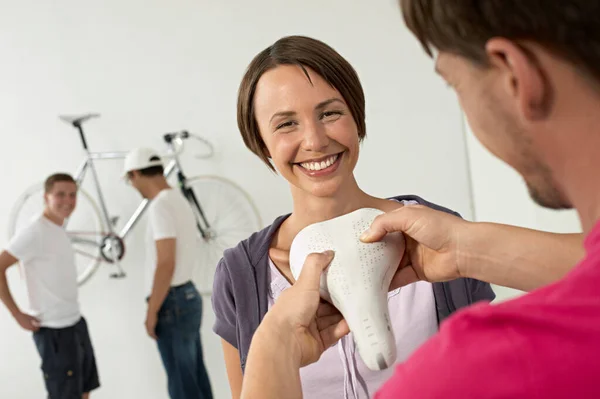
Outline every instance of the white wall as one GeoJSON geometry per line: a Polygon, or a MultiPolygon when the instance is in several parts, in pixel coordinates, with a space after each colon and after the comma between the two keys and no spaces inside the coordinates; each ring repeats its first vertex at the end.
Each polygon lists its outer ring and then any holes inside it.
{"type": "MultiPolygon", "coordinates": [[[[575,210],[563,211],[548,210],[539,206],[530,198],[526,186],[518,173],[494,156],[478,142],[465,120],[470,175],[472,182],[474,209],[474,220],[510,224],[534,229],[562,233],[582,232],[580,223],[575,210]]],[[[495,286],[494,289],[497,295],[498,300],[505,300],[522,294],[522,292],[504,287],[495,286]]]]}
{"type": "MultiPolygon", "coordinates": [[[[236,128],[235,113],[236,91],[244,69],[255,54],[284,34],[306,34],[326,41],[348,58],[358,71],[367,93],[368,136],[356,171],[360,184],[372,194],[384,196],[413,192],[459,211],[467,218],[472,217],[461,115],[452,92],[433,73],[433,65],[403,25],[396,1],[280,1],[124,0],[43,2],[28,0],[13,2],[2,0],[0,18],[0,136],[0,164],[3,192],[0,198],[0,229],[4,232],[10,208],[21,191],[55,170],[74,171],[82,155],[75,132],[57,119],[57,114],[93,111],[103,113],[103,118],[89,123],[89,144],[95,150],[125,150],[138,145],[160,146],[160,132],[185,128],[209,137],[217,147],[217,157],[209,162],[186,158],[186,169],[221,174],[238,182],[254,197],[266,222],[291,208],[286,184],[267,170],[243,145],[236,128]]],[[[94,398],[166,398],[165,380],[156,349],[143,330],[144,305],[141,291],[142,225],[128,241],[128,254],[124,264],[130,276],[122,281],[109,280],[105,268],[81,289],[81,303],[90,326],[97,353],[103,387],[94,398]]],[[[0,398],[41,398],[43,390],[37,355],[29,335],[18,329],[3,307],[0,311],[0,398]]],[[[217,399],[229,397],[218,338],[210,331],[213,318],[207,297],[203,330],[206,358],[217,399]]],[[[130,213],[138,196],[116,179],[121,164],[103,164],[99,173],[108,193],[108,206],[116,215],[130,213]]],[[[24,296],[14,269],[9,280],[21,304],[24,296]]],[[[4,234],[0,236],[0,247],[6,243],[4,234]]]]}

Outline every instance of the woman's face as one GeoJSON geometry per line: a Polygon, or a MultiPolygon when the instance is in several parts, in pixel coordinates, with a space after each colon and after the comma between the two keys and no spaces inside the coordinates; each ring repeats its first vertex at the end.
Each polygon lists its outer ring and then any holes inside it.
{"type": "Polygon", "coordinates": [[[279,173],[291,184],[301,190],[319,197],[329,197],[335,195],[342,186],[352,178],[352,174],[358,158],[359,148],[358,128],[343,97],[319,75],[309,68],[305,68],[310,77],[310,81],[299,66],[289,65],[281,65],[265,73],[258,82],[254,99],[255,118],[270,157],[279,173]]]}

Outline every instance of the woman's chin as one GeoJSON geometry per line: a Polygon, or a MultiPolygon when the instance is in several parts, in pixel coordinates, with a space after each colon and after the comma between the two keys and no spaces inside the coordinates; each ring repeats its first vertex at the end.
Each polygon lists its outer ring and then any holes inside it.
{"type": "Polygon", "coordinates": [[[339,179],[333,179],[326,181],[312,183],[299,188],[303,191],[313,197],[322,198],[324,199],[329,198],[334,198],[339,196],[341,187],[339,179]]]}

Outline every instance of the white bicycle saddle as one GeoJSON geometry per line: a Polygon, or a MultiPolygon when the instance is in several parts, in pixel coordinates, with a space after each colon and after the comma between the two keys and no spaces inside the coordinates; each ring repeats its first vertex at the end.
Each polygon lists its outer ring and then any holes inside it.
{"type": "Polygon", "coordinates": [[[390,321],[387,295],[392,278],[399,264],[404,251],[404,236],[400,233],[389,234],[380,242],[367,244],[360,241],[359,237],[371,224],[375,217],[383,212],[377,209],[363,208],[351,213],[322,222],[310,225],[301,230],[292,242],[290,253],[290,265],[293,276],[297,279],[307,257],[310,253],[332,250],[336,253],[333,261],[321,277],[320,291],[323,298],[333,304],[344,316],[353,335],[361,357],[366,365],[372,370],[382,370],[392,365],[396,358],[396,348],[394,336],[390,321]]]}

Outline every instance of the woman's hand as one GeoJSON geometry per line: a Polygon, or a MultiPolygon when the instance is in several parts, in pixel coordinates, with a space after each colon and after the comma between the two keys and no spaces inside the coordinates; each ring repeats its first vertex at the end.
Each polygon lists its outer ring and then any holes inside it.
{"type": "Polygon", "coordinates": [[[331,305],[321,301],[319,290],[321,274],[331,262],[334,256],[332,250],[324,253],[313,253],[308,256],[298,279],[294,285],[282,293],[272,308],[267,313],[256,333],[260,339],[268,339],[273,345],[289,342],[290,349],[282,347],[282,351],[289,350],[300,367],[316,362],[324,351],[334,344],[349,332],[348,325],[336,308],[331,305]]]}

